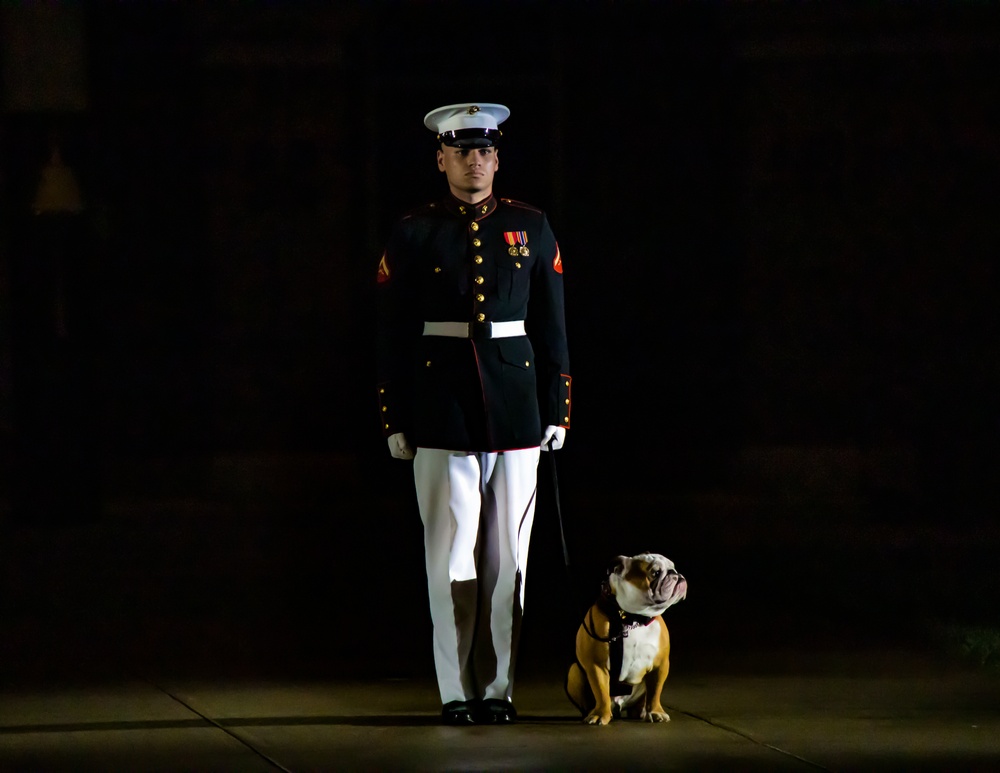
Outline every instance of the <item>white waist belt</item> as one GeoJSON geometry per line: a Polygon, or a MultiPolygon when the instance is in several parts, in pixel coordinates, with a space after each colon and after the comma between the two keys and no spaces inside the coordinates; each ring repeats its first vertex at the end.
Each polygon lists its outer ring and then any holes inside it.
{"type": "Polygon", "coordinates": [[[423,336],[438,336],[462,338],[505,338],[525,335],[524,320],[475,323],[465,322],[424,322],[423,336]]]}

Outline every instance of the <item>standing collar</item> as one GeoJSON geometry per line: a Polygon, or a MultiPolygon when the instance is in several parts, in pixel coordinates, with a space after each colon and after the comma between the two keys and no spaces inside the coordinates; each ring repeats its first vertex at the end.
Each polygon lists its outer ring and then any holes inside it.
{"type": "Polygon", "coordinates": [[[498,207],[498,201],[496,197],[492,195],[487,199],[483,200],[475,204],[469,204],[460,200],[453,196],[449,196],[444,202],[445,209],[451,214],[461,217],[469,217],[475,220],[481,219],[492,213],[498,207]]]}

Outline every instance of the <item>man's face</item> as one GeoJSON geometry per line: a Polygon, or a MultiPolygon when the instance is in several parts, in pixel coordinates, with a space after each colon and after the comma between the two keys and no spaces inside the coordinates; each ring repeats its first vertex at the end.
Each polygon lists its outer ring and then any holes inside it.
{"type": "Polygon", "coordinates": [[[498,155],[495,147],[470,148],[443,146],[437,152],[437,161],[439,170],[445,173],[452,192],[455,196],[470,203],[475,203],[491,194],[494,176],[498,168],[498,155]]]}

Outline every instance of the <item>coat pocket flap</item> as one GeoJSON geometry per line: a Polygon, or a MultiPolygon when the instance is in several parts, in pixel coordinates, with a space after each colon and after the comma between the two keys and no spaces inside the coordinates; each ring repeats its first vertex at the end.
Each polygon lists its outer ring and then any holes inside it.
{"type": "Polygon", "coordinates": [[[502,362],[506,364],[524,370],[532,369],[534,359],[533,352],[530,342],[524,335],[512,338],[496,339],[499,355],[502,362]]]}

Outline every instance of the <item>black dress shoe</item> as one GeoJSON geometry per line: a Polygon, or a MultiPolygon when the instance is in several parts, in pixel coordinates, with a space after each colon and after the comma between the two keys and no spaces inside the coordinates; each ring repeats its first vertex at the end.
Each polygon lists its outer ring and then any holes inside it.
{"type": "Polygon", "coordinates": [[[480,702],[477,713],[476,721],[481,724],[510,724],[515,722],[517,717],[516,711],[513,705],[510,701],[501,699],[487,699],[480,702]]]}
{"type": "Polygon", "coordinates": [[[443,705],[442,712],[442,719],[445,724],[454,725],[471,725],[475,723],[472,703],[467,701],[451,701],[443,705]]]}

